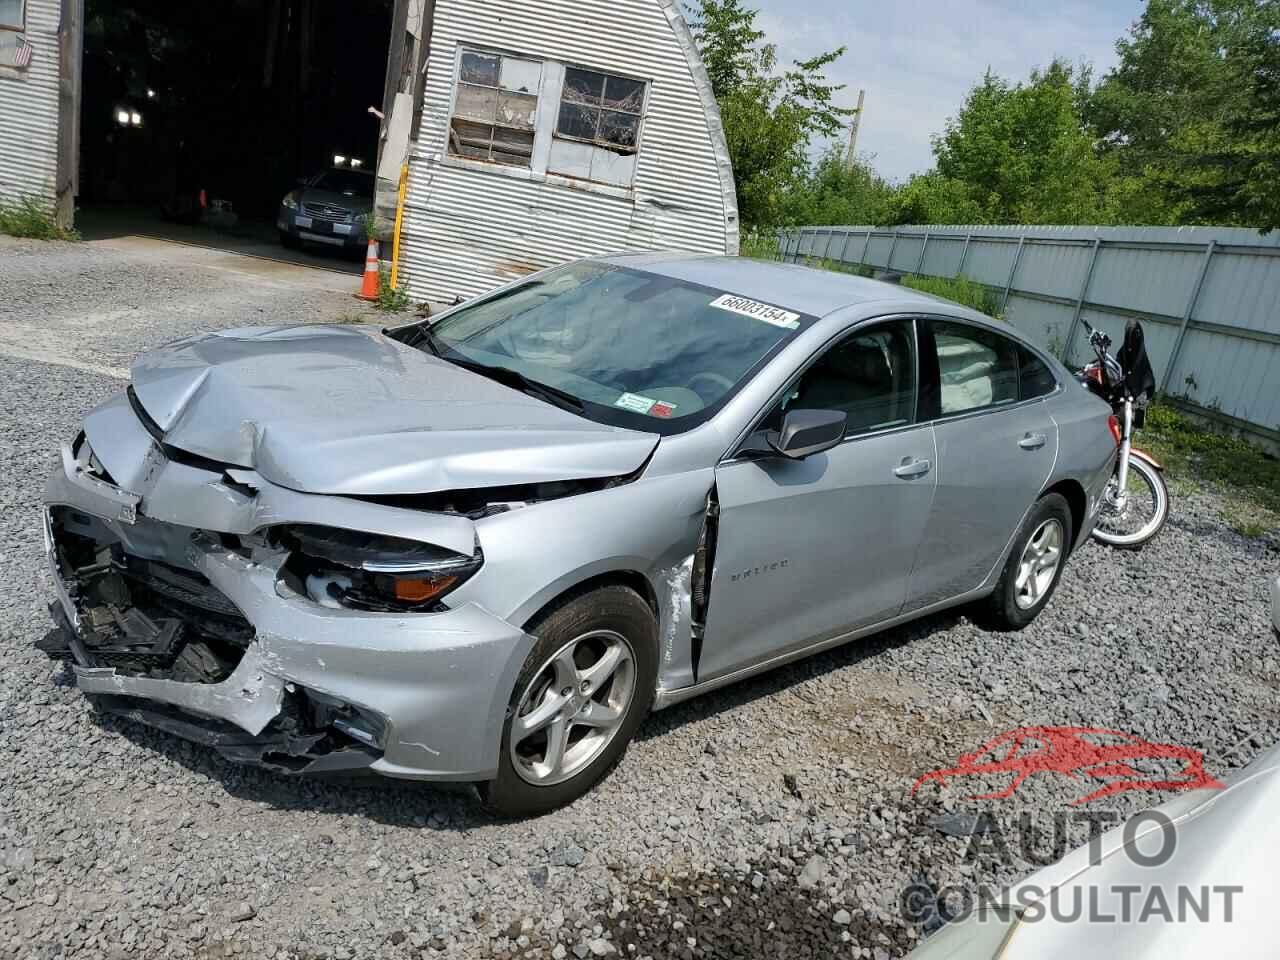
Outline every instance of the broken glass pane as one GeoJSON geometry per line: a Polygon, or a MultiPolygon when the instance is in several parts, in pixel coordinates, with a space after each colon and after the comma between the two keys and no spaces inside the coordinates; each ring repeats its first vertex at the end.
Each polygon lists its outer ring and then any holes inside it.
{"type": "Polygon", "coordinates": [[[501,66],[501,77],[500,86],[506,90],[536,94],[539,88],[542,64],[538,61],[524,60],[503,56],[501,66]]]}
{"type": "Polygon", "coordinates": [[[533,148],[533,133],[508,129],[496,126],[493,130],[493,141],[492,158],[499,163],[529,167],[533,148]]]}
{"type": "Polygon", "coordinates": [[[486,125],[477,124],[455,119],[450,126],[449,153],[475,159],[489,159],[489,144],[492,134],[492,128],[486,125]]]}
{"type": "Polygon", "coordinates": [[[562,101],[558,118],[557,131],[562,135],[584,139],[595,139],[598,116],[600,111],[596,108],[577,103],[567,101],[562,101]]]}
{"type": "Polygon", "coordinates": [[[498,97],[497,116],[497,121],[504,125],[526,129],[533,129],[538,99],[536,95],[501,92],[498,97]]]}
{"type": "Polygon", "coordinates": [[[601,99],[606,75],[576,68],[566,68],[562,97],[563,102],[599,104],[601,99]]]}
{"type": "Polygon", "coordinates": [[[638,134],[640,122],[640,116],[608,110],[603,110],[601,116],[599,139],[629,149],[634,149],[638,141],[638,134]]]}
{"type": "Polygon", "coordinates": [[[607,80],[604,97],[604,104],[606,108],[637,114],[642,112],[644,98],[645,84],[641,81],[609,76],[607,80]]]}
{"type": "Polygon", "coordinates": [[[471,52],[463,52],[461,64],[461,80],[467,83],[496,87],[498,85],[500,58],[496,56],[471,52]]]}
{"type": "Polygon", "coordinates": [[[498,90],[491,88],[474,86],[467,84],[459,84],[454,112],[455,116],[478,121],[492,122],[495,117],[498,100],[498,90]]]}

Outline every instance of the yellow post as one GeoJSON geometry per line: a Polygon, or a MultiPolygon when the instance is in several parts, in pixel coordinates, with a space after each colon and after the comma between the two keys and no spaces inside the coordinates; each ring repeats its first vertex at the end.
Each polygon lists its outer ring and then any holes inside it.
{"type": "Polygon", "coordinates": [[[393,240],[392,263],[390,277],[390,285],[393,290],[398,289],[398,267],[400,256],[400,244],[404,206],[407,187],[408,165],[407,159],[402,166],[400,175],[397,206],[394,227],[393,240]]]}

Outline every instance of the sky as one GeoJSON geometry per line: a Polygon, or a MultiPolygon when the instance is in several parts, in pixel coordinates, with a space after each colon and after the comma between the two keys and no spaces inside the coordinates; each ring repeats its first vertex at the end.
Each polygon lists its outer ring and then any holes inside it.
{"type": "Polygon", "coordinates": [[[1116,62],[1114,43],[1141,14],[1142,0],[866,0],[746,0],[745,5],[760,9],[756,24],[777,47],[783,64],[844,45],[848,52],[828,70],[830,79],[847,85],[841,106],[855,106],[858,88],[866,88],[866,102],[856,148],[882,176],[901,181],[932,166],[930,135],[941,131],[947,118],[956,114],[967,92],[988,68],[1007,79],[1025,79],[1031,70],[1061,56],[1074,63],[1088,60],[1099,77],[1116,62]]]}

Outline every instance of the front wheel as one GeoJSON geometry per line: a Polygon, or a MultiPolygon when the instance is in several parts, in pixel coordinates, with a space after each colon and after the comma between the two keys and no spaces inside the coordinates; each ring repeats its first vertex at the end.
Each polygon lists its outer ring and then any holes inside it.
{"type": "Polygon", "coordinates": [[[1101,543],[1120,548],[1135,549],[1145,544],[1160,531],[1168,517],[1170,499],[1167,485],[1160,471],[1142,457],[1131,455],[1124,497],[1119,494],[1117,477],[1111,477],[1104,494],[1092,536],[1101,543]]]}
{"type": "Polygon", "coordinates": [[[488,805],[501,815],[516,817],[537,816],[572,802],[593,787],[619,758],[652,705],[657,675],[657,624],[649,605],[632,589],[610,585],[576,596],[544,617],[529,630],[538,638],[522,669],[508,707],[497,778],[481,787],[488,805]]]}

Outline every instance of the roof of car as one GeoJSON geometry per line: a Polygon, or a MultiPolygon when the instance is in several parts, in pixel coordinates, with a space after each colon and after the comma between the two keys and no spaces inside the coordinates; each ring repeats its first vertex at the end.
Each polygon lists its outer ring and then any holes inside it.
{"type": "Polygon", "coordinates": [[[671,253],[642,253],[603,258],[609,262],[731,292],[740,296],[820,317],[839,309],[871,301],[919,301],[932,304],[948,302],[907,287],[834,271],[778,262],[740,257],[671,253]]]}

